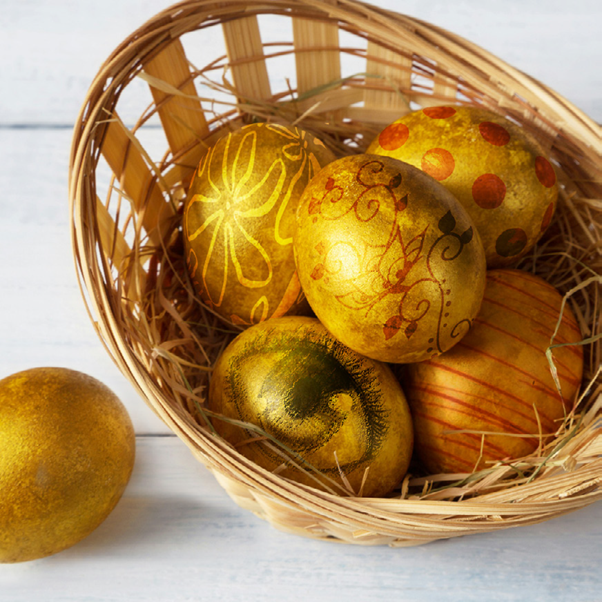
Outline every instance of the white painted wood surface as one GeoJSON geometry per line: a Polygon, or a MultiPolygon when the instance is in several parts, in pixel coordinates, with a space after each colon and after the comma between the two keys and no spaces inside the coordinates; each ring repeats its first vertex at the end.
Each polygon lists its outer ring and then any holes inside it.
{"type": "MultiPolygon", "coordinates": [[[[542,525],[401,550],[324,544],[283,534],[232,503],[213,478],[151,412],[112,363],[95,334],[80,297],[70,245],[67,200],[67,165],[72,126],[87,88],[102,61],[125,36],[168,3],[164,0],[0,0],[0,378],[22,369],[42,365],[64,366],[84,371],[102,380],[120,396],[131,414],[139,437],[136,470],[124,498],[104,524],[79,545],[53,557],[19,565],[0,565],[0,602],[56,602],[228,600],[463,600],[602,601],[602,505],[597,505],[542,525]]],[[[379,5],[433,22],[463,35],[551,86],[597,120],[602,121],[602,41],[599,36],[602,8],[600,0],[503,0],[458,0],[454,2],[411,0],[379,0],[379,5]]],[[[146,91],[142,81],[132,97],[132,108],[146,91]]],[[[278,23],[265,25],[271,39],[278,40],[278,23]]]]}
{"type": "Polygon", "coordinates": [[[594,506],[569,516],[540,525],[411,548],[364,547],[314,541],[280,532],[232,502],[205,468],[198,464],[178,439],[171,437],[139,437],[136,470],[126,494],[108,519],[89,537],[72,548],[49,558],[18,565],[0,565],[0,601],[5,602],[155,602],[229,601],[252,602],[369,602],[397,600],[419,602],[499,602],[513,600],[524,602],[593,602],[601,600],[602,532],[602,505],[594,506]]]}

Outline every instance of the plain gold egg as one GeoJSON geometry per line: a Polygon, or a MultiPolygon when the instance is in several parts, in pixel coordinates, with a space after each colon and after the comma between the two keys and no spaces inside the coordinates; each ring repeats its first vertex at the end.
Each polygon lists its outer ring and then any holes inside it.
{"type": "Polygon", "coordinates": [[[131,421],[122,403],[104,384],[83,373],[63,368],[35,368],[14,374],[0,381],[0,562],[11,563],[37,559],[59,552],[77,543],[101,524],[117,504],[130,478],[135,458],[135,436],[131,421]]]}

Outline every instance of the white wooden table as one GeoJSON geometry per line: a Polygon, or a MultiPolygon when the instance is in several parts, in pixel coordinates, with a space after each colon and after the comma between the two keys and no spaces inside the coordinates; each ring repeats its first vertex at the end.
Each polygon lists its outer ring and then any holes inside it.
{"type": "MultiPolygon", "coordinates": [[[[0,377],[35,366],[63,366],[86,372],[106,383],[120,396],[131,414],[137,433],[137,460],[131,483],[114,512],[94,533],[73,548],[46,559],[14,565],[0,565],[0,602],[53,602],[239,600],[456,600],[602,601],[602,504],[595,505],[566,517],[535,526],[404,549],[372,548],[321,543],[284,534],[237,506],[227,496],[208,471],[194,460],[188,451],[150,411],[107,356],[90,323],[77,286],[68,225],[67,168],[72,126],[90,81],[109,52],[136,27],[168,4],[160,0],[0,0],[0,377]]],[[[602,122],[602,40],[599,33],[602,11],[600,0],[503,0],[460,0],[450,3],[415,0],[379,0],[380,5],[431,21],[466,37],[555,88],[596,120],[602,122]]]]}

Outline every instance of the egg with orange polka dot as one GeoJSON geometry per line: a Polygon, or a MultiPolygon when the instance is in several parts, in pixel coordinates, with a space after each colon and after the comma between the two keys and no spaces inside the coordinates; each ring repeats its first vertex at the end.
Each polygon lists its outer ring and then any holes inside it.
{"type": "Polygon", "coordinates": [[[520,126],[488,110],[472,107],[438,106],[425,108],[408,114],[385,128],[370,145],[367,152],[392,157],[418,167],[445,186],[463,205],[476,225],[484,245],[488,268],[511,266],[530,250],[549,226],[555,211],[558,193],[557,180],[554,168],[537,142],[520,126]]]}

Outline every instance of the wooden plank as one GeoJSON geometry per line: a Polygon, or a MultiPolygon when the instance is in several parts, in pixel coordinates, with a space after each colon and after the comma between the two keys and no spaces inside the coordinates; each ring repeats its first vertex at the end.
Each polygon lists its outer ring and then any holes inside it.
{"type": "Polygon", "coordinates": [[[367,64],[366,68],[367,78],[367,84],[371,87],[366,89],[364,97],[364,105],[367,109],[380,108],[397,112],[398,118],[410,111],[409,99],[402,94],[401,90],[409,90],[411,86],[411,79],[412,59],[397,53],[385,47],[370,40],[367,47],[367,64]],[[374,87],[380,87],[383,89],[370,89],[374,87]]]}
{"type": "MultiPolygon", "coordinates": [[[[113,362],[100,341],[88,314],[75,276],[74,261],[69,219],[67,182],[65,168],[69,159],[69,148],[72,132],[68,129],[23,128],[0,130],[0,162],[6,167],[0,170],[0,186],[4,192],[0,223],[0,255],[5,259],[0,264],[2,291],[0,298],[0,313],[6,317],[0,321],[0,377],[35,366],[64,366],[87,373],[108,385],[124,403],[138,433],[165,433],[169,430],[149,409],[113,362]]],[[[111,222],[99,217],[102,242],[113,237],[111,222]]],[[[5,591],[4,573],[0,578],[0,601],[5,602],[17,599],[5,591]]],[[[24,598],[37,602],[37,597],[28,587],[22,586],[24,598]]],[[[127,256],[128,246],[118,242],[117,252],[122,256],[127,256]]]]}
{"type": "Polygon", "coordinates": [[[178,38],[145,66],[145,72],[167,84],[176,88],[186,96],[175,96],[150,84],[150,88],[155,104],[159,107],[158,112],[168,143],[173,155],[177,156],[179,152],[189,148],[209,133],[209,129],[199,100],[194,99],[197,95],[196,87],[191,77],[189,66],[182,44],[178,38]]]}
{"type": "Polygon", "coordinates": [[[301,94],[318,87],[341,79],[340,51],[336,50],[324,50],[328,48],[339,48],[339,33],[337,25],[319,21],[299,18],[293,18],[293,38],[294,42],[298,93],[301,94]]]}
{"type": "Polygon", "coordinates": [[[226,22],[222,24],[228,59],[231,64],[233,82],[240,100],[247,101],[268,99],[272,96],[269,78],[265,61],[258,21],[256,16],[250,16],[226,22]]]}

